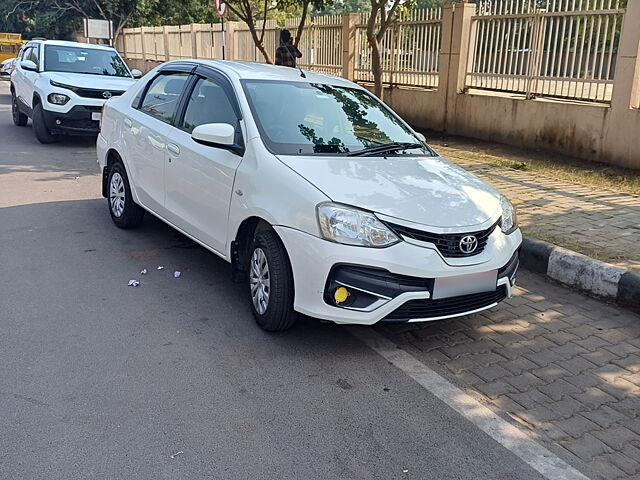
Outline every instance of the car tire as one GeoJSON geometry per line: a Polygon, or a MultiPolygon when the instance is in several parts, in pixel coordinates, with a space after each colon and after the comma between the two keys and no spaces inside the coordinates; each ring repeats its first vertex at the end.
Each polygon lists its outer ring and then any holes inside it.
{"type": "Polygon", "coordinates": [[[14,92],[12,92],[12,118],[15,125],[21,127],[27,125],[28,118],[25,114],[20,111],[18,107],[17,98],[14,92]]]}
{"type": "Polygon", "coordinates": [[[254,317],[261,328],[270,332],[284,331],[292,327],[296,320],[297,315],[293,308],[294,294],[292,271],[286,250],[276,232],[272,230],[263,230],[256,233],[249,251],[247,268],[249,297],[254,317]]]}
{"type": "Polygon", "coordinates": [[[143,221],[145,210],[134,202],[132,196],[127,174],[123,164],[119,161],[112,164],[109,170],[107,182],[107,202],[110,214],[114,224],[120,228],[126,229],[138,227],[143,221]]]}
{"type": "Polygon", "coordinates": [[[49,144],[55,142],[56,138],[49,130],[46,125],[43,112],[42,104],[38,103],[35,107],[33,111],[33,116],[32,120],[34,133],[36,138],[40,143],[45,144],[49,144]]]}

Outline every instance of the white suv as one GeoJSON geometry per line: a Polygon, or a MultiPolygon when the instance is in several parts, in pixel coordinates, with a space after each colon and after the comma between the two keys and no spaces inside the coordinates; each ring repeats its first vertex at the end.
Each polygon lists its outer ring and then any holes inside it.
{"type": "Polygon", "coordinates": [[[246,282],[247,294],[258,324],[268,330],[284,330],[293,324],[296,312],[336,322],[370,325],[380,321],[391,322],[436,320],[473,313],[493,306],[511,294],[518,265],[518,250],[522,240],[513,207],[504,197],[471,174],[437,155],[404,121],[363,88],[343,79],[291,68],[247,63],[194,60],[168,62],[153,70],[125,94],[106,103],[96,149],[103,174],[102,194],[107,197],[110,214],[118,228],[137,227],[147,210],[232,264],[233,279],[246,282]]]}
{"type": "Polygon", "coordinates": [[[25,126],[28,118],[32,118],[34,135],[42,143],[52,143],[58,134],[85,134],[94,135],[99,132],[99,121],[103,104],[109,98],[123,94],[141,74],[138,70],[130,71],[115,49],[105,46],[62,41],[38,40],[26,43],[15,62],[15,68],[11,76],[12,112],[14,124],[18,126],[25,126]]]}

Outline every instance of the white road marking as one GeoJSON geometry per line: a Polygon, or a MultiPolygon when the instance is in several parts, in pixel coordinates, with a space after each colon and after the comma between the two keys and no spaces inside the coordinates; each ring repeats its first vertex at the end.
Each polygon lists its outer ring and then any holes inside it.
{"type": "Polygon", "coordinates": [[[440,399],[548,479],[553,480],[588,480],[588,477],[581,473],[531,438],[525,430],[507,422],[477,400],[449,382],[409,353],[399,348],[392,342],[369,327],[348,326],[347,329],[351,334],[406,374],[428,391],[440,399]]]}

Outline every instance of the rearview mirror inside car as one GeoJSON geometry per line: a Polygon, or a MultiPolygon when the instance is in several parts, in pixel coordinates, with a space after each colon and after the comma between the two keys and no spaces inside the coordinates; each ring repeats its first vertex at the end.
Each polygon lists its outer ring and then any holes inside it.
{"type": "Polygon", "coordinates": [[[32,71],[37,71],[37,67],[35,63],[33,61],[29,60],[22,60],[20,64],[21,68],[25,70],[32,71]]]}

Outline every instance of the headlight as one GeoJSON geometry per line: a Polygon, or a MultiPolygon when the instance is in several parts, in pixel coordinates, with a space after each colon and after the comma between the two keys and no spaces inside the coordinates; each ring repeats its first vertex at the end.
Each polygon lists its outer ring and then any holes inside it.
{"type": "Polygon", "coordinates": [[[53,94],[49,94],[48,99],[49,103],[51,103],[57,105],[64,105],[69,101],[69,97],[66,95],[62,94],[52,93],[53,94]]]}
{"type": "Polygon", "coordinates": [[[516,230],[518,227],[516,210],[511,203],[506,197],[502,196],[500,198],[500,203],[502,211],[502,216],[501,229],[504,234],[509,234],[516,230]]]}
{"type": "Polygon", "coordinates": [[[372,214],[367,212],[346,206],[329,203],[324,203],[317,206],[317,211],[320,228],[323,237],[328,240],[343,244],[370,247],[386,247],[401,241],[394,233],[372,214]]]}

